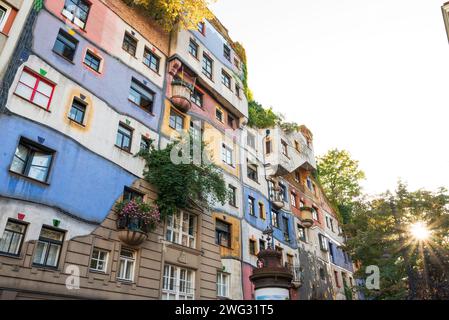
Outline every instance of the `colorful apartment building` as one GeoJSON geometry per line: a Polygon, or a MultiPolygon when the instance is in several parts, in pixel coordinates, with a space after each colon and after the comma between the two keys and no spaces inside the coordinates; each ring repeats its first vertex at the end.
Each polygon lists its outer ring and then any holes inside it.
{"type": "Polygon", "coordinates": [[[349,256],[342,250],[344,242],[335,212],[328,203],[315,177],[316,169],[311,132],[306,127],[289,132],[277,127],[267,130],[247,128],[248,102],[243,89],[243,60],[224,26],[215,18],[199,24],[197,30],[183,30],[167,33],[145,15],[119,0],[54,0],[41,2],[0,0],[0,74],[2,81],[0,96],[0,128],[3,132],[0,161],[0,299],[250,299],[254,299],[254,290],[249,278],[257,264],[259,251],[272,246],[282,253],[284,262],[294,274],[291,299],[343,299],[347,288],[353,285],[353,267],[349,256]],[[140,199],[150,203],[157,198],[157,190],[143,179],[144,161],[134,155],[152,145],[162,149],[174,139],[188,132],[207,143],[212,161],[220,167],[231,196],[227,203],[204,209],[195,203],[165,220],[152,232],[131,232],[118,220],[115,204],[122,200],[140,199]],[[80,280],[71,287],[67,282],[74,277],[80,280]]]}

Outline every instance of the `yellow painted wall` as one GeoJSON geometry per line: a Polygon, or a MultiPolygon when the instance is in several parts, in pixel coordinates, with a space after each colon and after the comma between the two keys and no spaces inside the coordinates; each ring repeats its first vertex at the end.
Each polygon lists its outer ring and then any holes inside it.
{"type": "Polygon", "coordinates": [[[231,225],[231,248],[220,247],[220,251],[221,257],[225,258],[228,257],[232,257],[240,259],[241,257],[241,244],[240,233],[241,235],[240,226],[240,220],[226,214],[216,212],[212,214],[213,221],[220,220],[231,225]]]}

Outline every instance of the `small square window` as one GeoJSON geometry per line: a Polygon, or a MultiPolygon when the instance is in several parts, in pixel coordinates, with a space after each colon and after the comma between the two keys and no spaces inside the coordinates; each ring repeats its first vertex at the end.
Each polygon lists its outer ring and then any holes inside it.
{"type": "Polygon", "coordinates": [[[203,107],[203,94],[196,90],[195,89],[192,93],[191,97],[191,101],[200,107],[203,107]]]}
{"type": "Polygon", "coordinates": [[[124,188],[123,197],[123,201],[131,201],[133,200],[142,201],[144,197],[144,194],[128,187],[126,187],[124,188]]]}
{"type": "Polygon", "coordinates": [[[256,210],[255,207],[255,199],[252,197],[248,197],[248,211],[250,216],[254,216],[256,215],[255,210],[256,210]]]}
{"type": "Polygon", "coordinates": [[[216,220],[216,244],[224,247],[231,248],[231,225],[220,220],[216,220]]]}
{"type": "Polygon", "coordinates": [[[171,128],[179,132],[181,132],[184,128],[184,117],[172,109],[171,108],[170,115],[169,124],[170,128],[171,128]]]}
{"type": "Polygon", "coordinates": [[[190,39],[189,46],[189,52],[194,58],[198,59],[198,53],[199,45],[192,39],[190,39]]]}
{"type": "Polygon", "coordinates": [[[255,135],[249,132],[247,134],[247,145],[253,149],[256,149],[256,139],[255,135]]]}
{"type": "Polygon", "coordinates": [[[205,35],[205,23],[203,22],[199,22],[197,26],[198,27],[198,31],[203,35],[205,35]]]}
{"type": "Polygon", "coordinates": [[[216,112],[216,119],[221,122],[223,122],[223,112],[219,109],[217,107],[216,112]]]}
{"type": "Polygon", "coordinates": [[[222,83],[229,89],[231,89],[231,78],[229,74],[228,74],[224,71],[222,71],[222,83]]]}
{"type": "Polygon", "coordinates": [[[120,280],[127,281],[133,281],[134,279],[135,257],[135,252],[131,250],[126,249],[122,249],[120,253],[119,263],[118,276],[117,278],[120,280]]]}
{"type": "Polygon", "coordinates": [[[241,90],[240,85],[236,83],[235,86],[236,96],[239,98],[241,98],[241,90]]]}
{"type": "Polygon", "coordinates": [[[235,120],[233,116],[229,115],[228,116],[228,125],[229,127],[234,129],[235,127],[235,120]]]}
{"type": "Polygon", "coordinates": [[[225,43],[223,49],[224,53],[224,57],[229,61],[231,61],[231,51],[230,47],[226,44],[225,43]]]}
{"type": "Polygon", "coordinates": [[[129,100],[143,109],[151,114],[153,110],[154,98],[155,94],[149,89],[133,78],[132,81],[129,93],[129,100]]]}
{"type": "Polygon", "coordinates": [[[100,58],[94,54],[89,50],[88,50],[85,57],[84,64],[88,66],[93,70],[97,72],[101,71],[100,70],[101,58],[100,58]]]}
{"type": "Polygon", "coordinates": [[[77,48],[78,42],[74,37],[68,34],[68,33],[61,29],[57,37],[54,45],[53,50],[55,52],[59,55],[70,61],[73,61],[75,54],[77,48]]]}
{"type": "Polygon", "coordinates": [[[120,122],[119,126],[116,139],[116,146],[125,151],[130,152],[131,150],[132,139],[133,131],[132,129],[120,122]]]}
{"type": "Polygon", "coordinates": [[[109,254],[107,251],[94,248],[92,255],[90,264],[90,268],[92,271],[101,272],[105,273],[107,269],[107,263],[109,254]]]}
{"type": "Polygon", "coordinates": [[[35,249],[33,261],[33,265],[40,267],[44,267],[57,268],[59,262],[60,254],[62,249],[64,238],[65,233],[45,226],[41,230],[40,236],[35,249]]]}
{"type": "Polygon", "coordinates": [[[55,85],[51,83],[47,80],[41,76],[27,69],[24,69],[21,75],[15,91],[15,94],[44,109],[49,110],[55,88],[55,85]]]}
{"type": "Polygon", "coordinates": [[[47,182],[50,171],[51,164],[53,159],[54,151],[41,147],[37,144],[22,138],[16,150],[10,170],[21,175],[43,182],[47,182]]]}
{"type": "Polygon", "coordinates": [[[256,256],[257,252],[256,245],[257,247],[256,241],[251,239],[249,241],[249,251],[250,255],[256,256]]]}
{"type": "Polygon", "coordinates": [[[90,2],[83,0],[65,0],[64,8],[62,14],[79,27],[84,29],[86,24],[90,9],[90,2]]]}
{"type": "Polygon", "coordinates": [[[160,61],[160,57],[159,57],[150,50],[147,48],[145,48],[144,57],[144,64],[150,68],[152,70],[157,73],[159,73],[160,61]]]}
{"type": "Polygon", "coordinates": [[[25,235],[27,227],[26,225],[9,219],[7,223],[1,239],[0,237],[0,253],[2,254],[14,256],[19,256],[25,235]]]}
{"type": "Polygon", "coordinates": [[[69,115],[69,119],[77,123],[82,125],[84,122],[85,115],[86,111],[86,104],[82,102],[77,99],[73,99],[72,106],[69,115]]]}
{"type": "Polygon", "coordinates": [[[236,207],[237,203],[237,188],[231,185],[229,185],[229,191],[230,195],[229,200],[229,204],[234,207],[236,207]]]}
{"type": "Polygon", "coordinates": [[[208,78],[212,80],[213,66],[213,60],[206,55],[205,53],[203,56],[202,70],[203,74],[207,76],[208,78]]]}
{"type": "Polygon", "coordinates": [[[135,57],[136,54],[138,41],[129,33],[127,31],[124,36],[123,44],[122,46],[123,50],[124,50],[130,54],[130,55],[135,57]]]}
{"type": "Polygon", "coordinates": [[[252,180],[256,182],[258,182],[258,169],[257,165],[250,163],[248,163],[247,168],[247,177],[252,180]]]}

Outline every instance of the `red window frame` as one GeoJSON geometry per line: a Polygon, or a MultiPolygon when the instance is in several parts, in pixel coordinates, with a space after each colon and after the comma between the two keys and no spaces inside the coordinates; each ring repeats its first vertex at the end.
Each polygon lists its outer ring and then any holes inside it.
{"type": "Polygon", "coordinates": [[[33,90],[32,93],[31,97],[28,99],[16,93],[19,96],[34,104],[39,107],[44,108],[48,111],[49,111],[50,107],[53,97],[56,85],[56,84],[50,81],[37,73],[33,71],[28,68],[24,68],[17,84],[15,92],[17,91],[17,87],[21,84],[33,90]],[[47,104],[46,108],[34,103],[34,99],[37,92],[49,98],[48,104],[47,104]],[[28,85],[25,83],[20,81],[21,76],[22,78],[23,73],[27,73],[37,79],[33,88],[28,85]],[[40,83],[41,82],[42,82],[52,87],[52,90],[50,96],[48,96],[45,94],[37,90],[40,83]]]}

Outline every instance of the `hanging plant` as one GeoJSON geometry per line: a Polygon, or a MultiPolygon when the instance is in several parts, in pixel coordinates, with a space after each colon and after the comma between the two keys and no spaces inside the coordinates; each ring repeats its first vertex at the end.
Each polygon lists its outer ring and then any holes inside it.
{"type": "Polygon", "coordinates": [[[137,200],[123,201],[116,204],[116,208],[118,216],[117,225],[119,230],[128,229],[132,231],[137,231],[145,233],[149,233],[155,229],[157,225],[161,220],[161,215],[158,207],[146,203],[139,199],[135,199],[137,200]]]}

